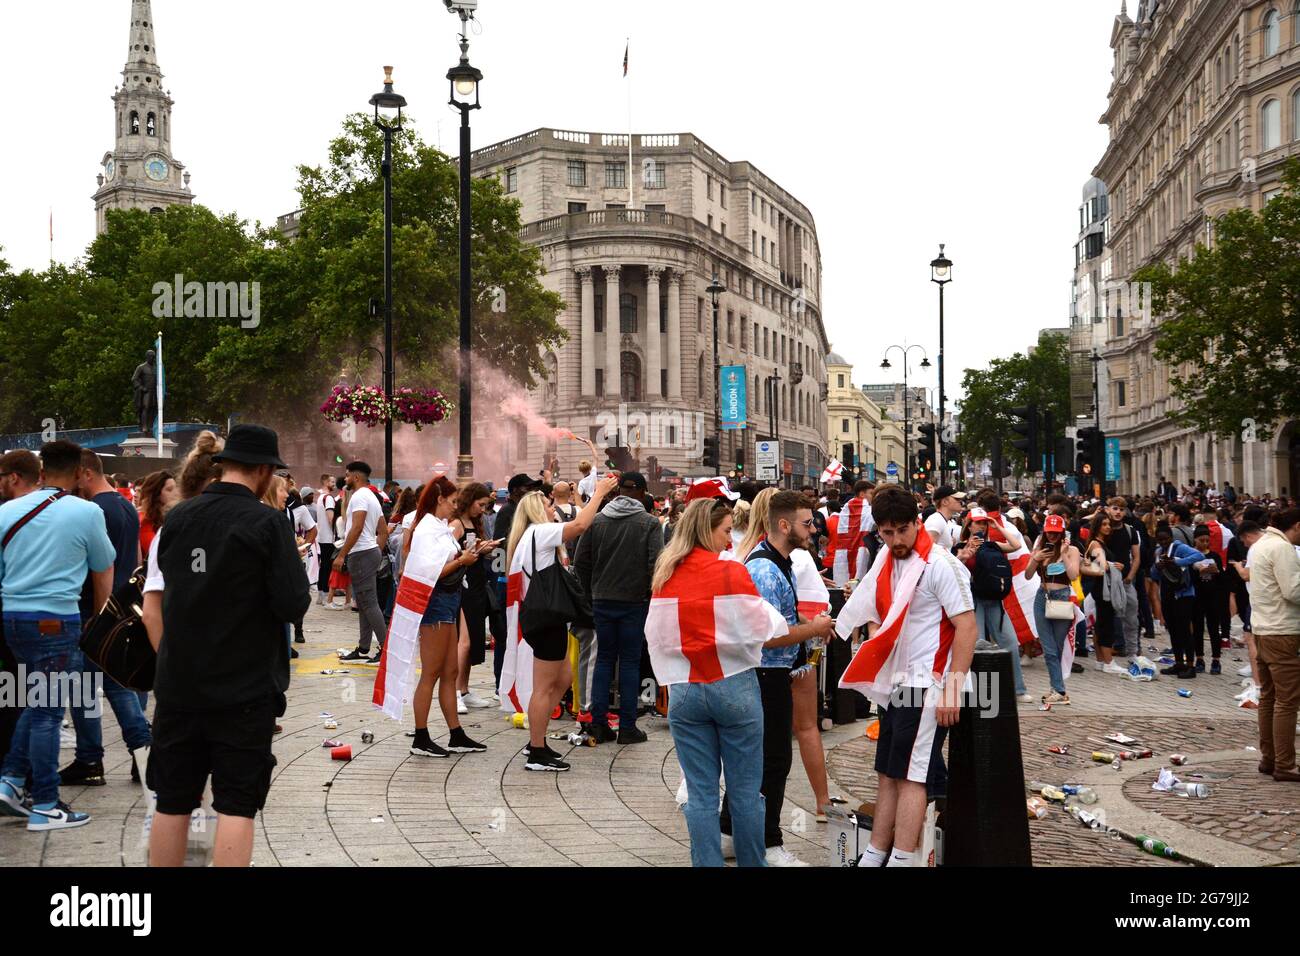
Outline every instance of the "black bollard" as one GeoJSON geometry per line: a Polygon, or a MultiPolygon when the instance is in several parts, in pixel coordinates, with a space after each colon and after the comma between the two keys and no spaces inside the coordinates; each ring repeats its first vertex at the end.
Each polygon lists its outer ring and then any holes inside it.
{"type": "Polygon", "coordinates": [[[1032,866],[1019,726],[1010,655],[1002,649],[975,650],[971,667],[973,690],[964,701],[958,723],[949,729],[949,775],[946,806],[943,817],[943,866],[1032,866]]]}

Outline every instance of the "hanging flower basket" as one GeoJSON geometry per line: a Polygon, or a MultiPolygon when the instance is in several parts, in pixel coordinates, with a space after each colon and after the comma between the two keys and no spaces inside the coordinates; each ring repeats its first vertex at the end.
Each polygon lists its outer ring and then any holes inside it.
{"type": "Polygon", "coordinates": [[[437,424],[448,418],[456,406],[438,390],[434,389],[404,387],[395,391],[392,400],[391,415],[394,422],[414,425],[418,432],[425,425],[437,424]]]}
{"type": "Polygon", "coordinates": [[[341,423],[349,420],[372,427],[384,423],[389,419],[390,409],[382,389],[373,386],[359,385],[336,385],[320,410],[327,420],[341,423]]]}

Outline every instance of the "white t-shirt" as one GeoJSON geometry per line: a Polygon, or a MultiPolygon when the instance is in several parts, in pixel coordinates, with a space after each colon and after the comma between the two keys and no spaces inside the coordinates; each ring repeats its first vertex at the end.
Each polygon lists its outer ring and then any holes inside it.
{"type": "Polygon", "coordinates": [[[337,507],[337,499],[330,495],[320,492],[314,505],[315,511],[315,516],[319,529],[317,541],[322,544],[331,544],[335,542],[334,525],[329,519],[328,511],[337,507]]]}
{"type": "Polygon", "coordinates": [[[307,506],[303,505],[293,511],[293,523],[295,534],[300,536],[304,536],[313,529],[317,527],[317,523],[311,513],[312,509],[307,506]]]}
{"type": "Polygon", "coordinates": [[[951,549],[958,541],[960,534],[960,526],[947,519],[941,512],[937,511],[925,520],[924,526],[926,531],[933,532],[938,535],[937,545],[947,551],[951,549]]]}
{"type": "MultiPolygon", "coordinates": [[[[933,684],[933,674],[947,675],[951,662],[951,648],[936,662],[941,650],[940,626],[945,612],[949,619],[975,608],[967,577],[959,572],[960,564],[954,556],[936,549],[930,551],[931,560],[919,580],[896,645],[894,683],[911,687],[927,687],[933,684]]],[[[890,552],[883,547],[870,571],[859,586],[874,595],[878,577],[890,552]]],[[[914,553],[903,561],[894,561],[893,585],[896,589],[904,567],[922,559],[914,553]]],[[[878,625],[882,622],[874,598],[868,604],[868,622],[878,625]]]]}
{"type": "Polygon", "coordinates": [[[529,586],[529,576],[554,565],[556,560],[556,549],[563,544],[565,524],[547,522],[530,525],[524,532],[515,548],[510,565],[510,578],[518,580],[519,602],[523,601],[529,586]],[[533,560],[534,545],[536,550],[536,565],[533,560]]]}
{"type": "Polygon", "coordinates": [[[154,535],[148,553],[146,579],[141,593],[147,593],[164,590],[164,579],[158,564],[158,552],[161,533],[154,535]]]}
{"type": "Polygon", "coordinates": [[[361,514],[362,530],[350,553],[357,553],[377,549],[378,545],[376,537],[378,523],[382,518],[382,510],[377,497],[369,488],[363,487],[353,492],[349,505],[348,525],[347,534],[351,533],[353,522],[358,520],[357,516],[361,514]]]}
{"type": "Polygon", "coordinates": [[[578,489],[583,501],[588,501],[595,493],[597,481],[597,476],[594,468],[593,471],[585,477],[580,480],[578,484],[578,489]]]}

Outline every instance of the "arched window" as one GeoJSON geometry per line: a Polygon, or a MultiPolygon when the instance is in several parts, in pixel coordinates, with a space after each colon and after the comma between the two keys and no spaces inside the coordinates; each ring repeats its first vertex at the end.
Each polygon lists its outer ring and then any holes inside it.
{"type": "Polygon", "coordinates": [[[626,334],[635,334],[637,330],[637,297],[630,293],[620,293],[620,332],[626,334]]]}
{"type": "Polygon", "coordinates": [[[1266,58],[1276,55],[1280,47],[1280,17],[1277,9],[1270,9],[1265,15],[1262,22],[1263,40],[1263,54],[1266,58]]]}
{"type": "Polygon", "coordinates": [[[155,113],[151,112],[147,114],[146,123],[146,134],[152,137],[157,135],[156,120],[155,113]]]}
{"type": "Polygon", "coordinates": [[[1267,151],[1276,148],[1281,144],[1281,124],[1280,101],[1273,99],[1265,103],[1261,109],[1261,149],[1267,151]]]}
{"type": "Polygon", "coordinates": [[[1300,89],[1297,89],[1292,95],[1292,136],[1293,140],[1300,140],[1300,89]]]}
{"type": "Polygon", "coordinates": [[[138,112],[132,111],[130,114],[130,133],[133,135],[138,135],[140,125],[138,112]]]}
{"type": "Polygon", "coordinates": [[[620,371],[621,394],[624,400],[634,402],[643,401],[641,368],[640,359],[633,352],[623,352],[621,356],[620,371]]]}

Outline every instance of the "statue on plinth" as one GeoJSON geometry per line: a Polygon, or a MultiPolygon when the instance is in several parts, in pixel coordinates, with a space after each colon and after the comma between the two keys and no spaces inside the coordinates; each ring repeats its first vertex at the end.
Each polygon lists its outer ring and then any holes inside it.
{"type": "Polygon", "coordinates": [[[146,352],[145,360],[136,367],[132,376],[132,386],[140,433],[152,435],[157,424],[158,407],[157,402],[157,373],[155,352],[151,349],[146,352]]]}

